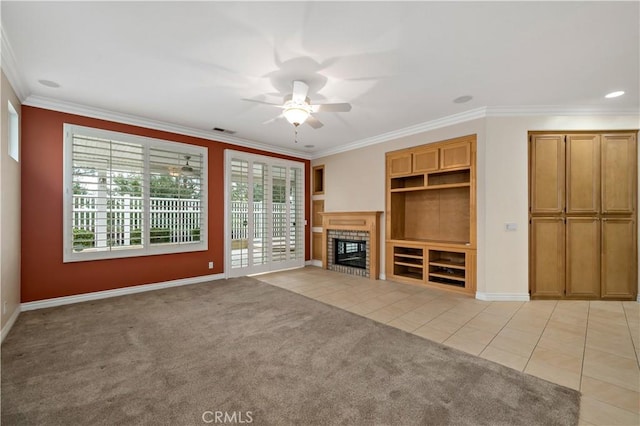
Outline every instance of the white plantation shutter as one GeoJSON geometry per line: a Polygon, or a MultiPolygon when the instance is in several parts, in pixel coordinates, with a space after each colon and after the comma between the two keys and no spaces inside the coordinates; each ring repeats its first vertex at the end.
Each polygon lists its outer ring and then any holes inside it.
{"type": "Polygon", "coordinates": [[[65,149],[64,262],[202,250],[207,250],[206,209],[206,148],[65,124],[65,149]]]}

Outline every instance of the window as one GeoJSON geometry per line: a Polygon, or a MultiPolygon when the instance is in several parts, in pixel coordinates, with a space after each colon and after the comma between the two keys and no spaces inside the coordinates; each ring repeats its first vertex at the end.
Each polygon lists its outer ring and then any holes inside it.
{"type": "Polygon", "coordinates": [[[141,137],[97,129],[64,124],[65,176],[64,215],[64,262],[207,250],[207,149],[202,147],[141,137]]]}
{"type": "Polygon", "coordinates": [[[8,103],[8,142],[9,156],[15,160],[19,162],[19,121],[17,112],[9,100],[8,103]]]}

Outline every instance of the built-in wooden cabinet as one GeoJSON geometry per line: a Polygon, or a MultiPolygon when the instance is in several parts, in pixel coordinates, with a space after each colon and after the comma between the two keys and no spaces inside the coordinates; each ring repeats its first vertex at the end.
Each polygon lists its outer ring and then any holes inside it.
{"type": "Polygon", "coordinates": [[[636,239],[637,173],[636,132],[607,133],[587,132],[566,134],[530,134],[529,150],[530,242],[530,289],[532,298],[617,299],[635,299],[637,292],[637,244],[636,239]]]}
{"type": "Polygon", "coordinates": [[[398,154],[387,156],[387,174],[390,176],[401,176],[406,175],[412,173],[412,153],[401,153],[398,154]]]}
{"type": "Polygon", "coordinates": [[[565,193],[564,195],[565,162],[564,135],[533,135],[530,150],[530,210],[532,214],[558,214],[563,213],[565,193]]]}
{"type": "MultiPolygon", "coordinates": [[[[600,136],[590,134],[580,135],[567,135],[566,140],[566,211],[568,215],[591,214],[598,214],[600,205],[600,136]]],[[[562,166],[559,170],[562,174],[562,166]]],[[[562,189],[558,193],[563,193],[562,189]]]]}
{"type": "Polygon", "coordinates": [[[427,147],[425,148],[416,150],[412,155],[412,161],[413,172],[429,172],[437,170],[440,166],[439,161],[439,151],[437,148],[427,147]]]}
{"type": "Polygon", "coordinates": [[[602,212],[606,214],[633,214],[637,208],[637,192],[636,188],[637,180],[637,173],[636,134],[603,134],[602,139],[602,160],[601,164],[602,172],[602,212]]]}
{"type": "Polygon", "coordinates": [[[564,232],[565,236],[566,260],[566,297],[597,298],[601,297],[600,282],[600,220],[596,217],[568,217],[566,221],[564,232]]]}
{"type": "Polygon", "coordinates": [[[564,296],[565,280],[565,234],[564,219],[560,217],[532,217],[530,228],[530,264],[531,294],[544,297],[558,298],[564,296]]]}
{"type": "Polygon", "coordinates": [[[313,229],[312,232],[311,257],[313,260],[320,261],[322,260],[325,249],[322,244],[322,230],[320,229],[323,225],[322,213],[324,212],[325,174],[325,165],[317,165],[312,168],[312,199],[311,203],[312,209],[312,216],[311,225],[313,229]]]}
{"type": "Polygon", "coordinates": [[[471,144],[467,141],[460,141],[462,142],[448,144],[440,148],[440,169],[445,170],[471,166],[471,144]]]}
{"type": "Polygon", "coordinates": [[[635,299],[637,287],[637,244],[636,237],[637,233],[635,219],[627,217],[618,217],[602,219],[602,299],[635,299]]]}
{"type": "Polygon", "coordinates": [[[387,154],[386,193],[386,269],[388,278],[399,281],[422,284],[467,293],[475,292],[476,226],[475,187],[475,135],[424,145],[387,154]]]}

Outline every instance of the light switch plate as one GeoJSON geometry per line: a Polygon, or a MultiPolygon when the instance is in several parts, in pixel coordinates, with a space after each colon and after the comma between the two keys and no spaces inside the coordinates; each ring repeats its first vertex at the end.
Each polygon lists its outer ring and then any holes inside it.
{"type": "Polygon", "coordinates": [[[516,231],[518,228],[517,223],[505,223],[505,231],[516,231]]]}

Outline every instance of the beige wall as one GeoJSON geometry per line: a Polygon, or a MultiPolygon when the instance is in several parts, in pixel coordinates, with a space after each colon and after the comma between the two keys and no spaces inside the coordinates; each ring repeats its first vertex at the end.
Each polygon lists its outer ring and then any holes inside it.
{"type": "MultiPolygon", "coordinates": [[[[455,125],[437,129],[346,152],[319,158],[312,161],[312,166],[325,164],[325,211],[385,211],[385,153],[387,152],[471,134],[477,134],[477,204],[478,222],[484,221],[484,167],[485,119],[478,119],[455,125]]],[[[480,250],[484,237],[483,230],[478,226],[478,277],[482,266],[481,257],[485,250],[480,250]]],[[[381,244],[381,271],[384,275],[384,245],[381,244]]],[[[385,219],[383,214],[381,236],[384,242],[384,223],[385,219]]]]}
{"type": "Polygon", "coordinates": [[[640,125],[638,116],[563,116],[489,117],[426,132],[347,152],[319,158],[312,161],[312,165],[325,164],[325,211],[384,210],[384,200],[385,152],[461,136],[474,133],[478,134],[477,157],[477,217],[478,247],[477,292],[490,297],[520,297],[528,294],[528,170],[527,131],[544,130],[607,130],[638,129],[640,125]],[[507,222],[515,222],[518,226],[517,231],[505,232],[504,227],[507,222]]]}
{"type": "Polygon", "coordinates": [[[7,330],[5,326],[17,315],[20,302],[20,202],[20,164],[8,155],[8,101],[11,101],[20,118],[20,103],[3,71],[1,75],[0,110],[1,117],[0,172],[0,283],[1,290],[0,305],[2,336],[6,335],[7,330]],[[6,301],[6,313],[3,308],[6,301]]]}
{"type": "Polygon", "coordinates": [[[528,168],[527,131],[590,130],[623,130],[638,129],[640,125],[639,116],[628,116],[555,116],[487,118],[486,131],[486,200],[485,223],[478,226],[484,226],[486,237],[485,241],[487,254],[484,267],[486,288],[484,292],[505,294],[512,293],[524,294],[528,292],[528,168]],[[507,222],[516,222],[519,229],[515,232],[506,232],[503,225],[507,222]]]}

